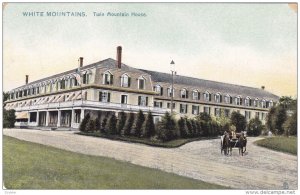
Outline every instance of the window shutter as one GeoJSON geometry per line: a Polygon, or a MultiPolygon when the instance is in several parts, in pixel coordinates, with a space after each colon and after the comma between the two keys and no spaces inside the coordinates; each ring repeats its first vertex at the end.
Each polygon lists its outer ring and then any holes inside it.
{"type": "Polygon", "coordinates": [[[146,106],[148,106],[148,97],[146,97],[146,106]]]}
{"type": "Polygon", "coordinates": [[[222,95],[220,95],[220,103],[222,103],[222,95]]]}
{"type": "Polygon", "coordinates": [[[211,101],[211,94],[209,94],[209,101],[211,101]]]}
{"type": "Polygon", "coordinates": [[[217,95],[214,95],[214,101],[217,102],[217,95]]]}
{"type": "Polygon", "coordinates": [[[102,92],[99,92],[99,101],[102,102],[102,92]]]}
{"type": "Polygon", "coordinates": [[[141,105],[141,96],[138,96],[138,105],[141,105]]]}
{"type": "Polygon", "coordinates": [[[131,82],[131,78],[129,76],[128,78],[128,87],[130,87],[131,82]]]}
{"type": "Polygon", "coordinates": [[[162,102],[160,102],[160,108],[162,108],[162,102]]]}
{"type": "Polygon", "coordinates": [[[153,87],[153,91],[155,91],[156,87],[154,85],[153,87]]]}
{"type": "Polygon", "coordinates": [[[162,96],[163,94],[163,87],[161,87],[160,95],[162,96]]]}
{"type": "Polygon", "coordinates": [[[200,100],[200,95],[201,95],[199,91],[198,93],[198,100],[200,100]]]}
{"type": "Polygon", "coordinates": [[[185,113],[187,113],[188,109],[188,105],[186,104],[185,106],[186,110],[185,108],[185,113]]]}
{"type": "Polygon", "coordinates": [[[111,84],[113,84],[113,77],[114,79],[113,75],[110,75],[110,80],[111,78],[110,83],[111,84]]]}
{"type": "Polygon", "coordinates": [[[240,98],[240,105],[242,105],[242,98],[240,98]]]}
{"type": "Polygon", "coordinates": [[[108,97],[107,102],[110,102],[110,93],[108,93],[108,97]]]}
{"type": "Polygon", "coordinates": [[[199,114],[199,105],[197,108],[197,114],[199,114]]]}
{"type": "Polygon", "coordinates": [[[186,90],[186,97],[188,100],[189,96],[189,92],[190,91],[186,90]]]}

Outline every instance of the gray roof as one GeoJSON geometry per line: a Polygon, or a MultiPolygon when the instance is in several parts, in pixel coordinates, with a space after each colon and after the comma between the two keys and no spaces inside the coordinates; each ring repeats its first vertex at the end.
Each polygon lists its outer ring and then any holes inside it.
{"type": "MultiPolygon", "coordinates": [[[[179,84],[183,85],[194,86],[195,88],[204,89],[214,93],[219,92],[224,94],[235,95],[240,95],[245,96],[262,98],[278,100],[279,97],[267,91],[262,89],[244,86],[225,83],[207,80],[190,77],[177,75],[174,78],[174,84],[179,84]]],[[[155,82],[171,83],[171,74],[153,71],[135,68],[122,63],[121,68],[124,71],[143,73],[151,75],[151,79],[155,82]]],[[[82,67],[81,70],[84,70],[95,67],[112,69],[116,69],[116,60],[109,58],[104,60],[88,65],[82,67]]],[[[77,68],[51,76],[35,81],[28,83],[27,86],[59,77],[76,72],[77,68]]],[[[24,85],[17,88],[16,89],[25,87],[27,85],[24,85]]]]}
{"type": "MultiPolygon", "coordinates": [[[[225,83],[220,82],[201,79],[185,76],[177,75],[175,76],[174,77],[174,84],[179,84],[183,85],[194,86],[195,88],[199,87],[201,89],[205,89],[209,91],[211,93],[215,93],[219,92],[224,94],[235,95],[239,95],[253,97],[263,98],[277,100],[279,99],[279,97],[265,90],[259,89],[261,88],[256,88],[244,86],[225,83]]],[[[151,75],[151,77],[154,82],[158,82],[171,83],[171,74],[159,72],[140,69],[141,70],[151,75]]]]}

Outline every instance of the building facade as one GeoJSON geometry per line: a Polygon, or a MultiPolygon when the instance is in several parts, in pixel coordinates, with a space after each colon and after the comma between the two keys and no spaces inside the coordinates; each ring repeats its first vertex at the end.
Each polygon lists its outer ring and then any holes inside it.
{"type": "Polygon", "coordinates": [[[173,113],[177,119],[182,116],[186,116],[190,118],[197,116],[201,112],[205,112],[215,117],[219,117],[222,114],[229,117],[233,111],[238,111],[246,117],[246,121],[257,116],[257,117],[264,122],[268,109],[278,101],[279,97],[263,89],[242,86],[200,79],[177,75],[173,77],[173,91],[172,88],[172,78],[171,74],[139,69],[131,67],[121,62],[122,50],[121,46],[117,47],[117,61],[111,58],[88,65],[83,66],[83,57],[80,58],[80,67],[75,69],[32,82],[28,83],[28,76],[26,76],[26,84],[10,91],[9,92],[9,99],[6,103],[5,110],[13,109],[16,110],[17,126],[32,128],[57,128],[78,129],[80,123],[86,113],[91,113],[93,117],[99,117],[99,115],[118,114],[120,111],[137,113],[140,109],[145,112],[151,111],[154,117],[154,121],[158,121],[165,112],[170,112],[171,106],[171,97],[173,94],[173,113]]]}

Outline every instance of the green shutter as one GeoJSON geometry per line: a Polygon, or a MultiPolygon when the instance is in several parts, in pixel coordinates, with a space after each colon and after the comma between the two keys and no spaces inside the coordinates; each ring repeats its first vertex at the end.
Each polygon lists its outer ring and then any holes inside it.
{"type": "Polygon", "coordinates": [[[163,87],[161,87],[160,95],[162,96],[163,94],[163,87]]]}
{"type": "Polygon", "coordinates": [[[138,96],[138,105],[141,105],[141,96],[138,96]]]}
{"type": "Polygon", "coordinates": [[[128,87],[130,87],[131,82],[131,78],[129,76],[128,78],[128,87]]]}
{"type": "Polygon", "coordinates": [[[110,75],[110,80],[111,78],[110,82],[111,80],[110,84],[112,85],[113,83],[113,79],[114,79],[113,75],[110,75]]]}
{"type": "Polygon", "coordinates": [[[99,101],[102,102],[102,92],[99,92],[99,101]]]}
{"type": "Polygon", "coordinates": [[[110,102],[110,93],[108,93],[108,98],[107,102],[110,102]]]}
{"type": "Polygon", "coordinates": [[[148,106],[148,97],[146,97],[146,106],[148,106]]]}

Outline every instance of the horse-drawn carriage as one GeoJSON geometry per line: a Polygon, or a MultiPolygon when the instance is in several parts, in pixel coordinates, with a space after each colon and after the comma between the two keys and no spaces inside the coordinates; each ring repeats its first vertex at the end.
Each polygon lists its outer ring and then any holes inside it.
{"type": "Polygon", "coordinates": [[[246,151],[247,140],[245,132],[237,133],[229,133],[225,132],[224,135],[221,136],[221,155],[224,151],[224,155],[232,155],[232,149],[234,148],[238,148],[239,150],[239,154],[242,154],[243,157],[243,155],[246,151]]]}

